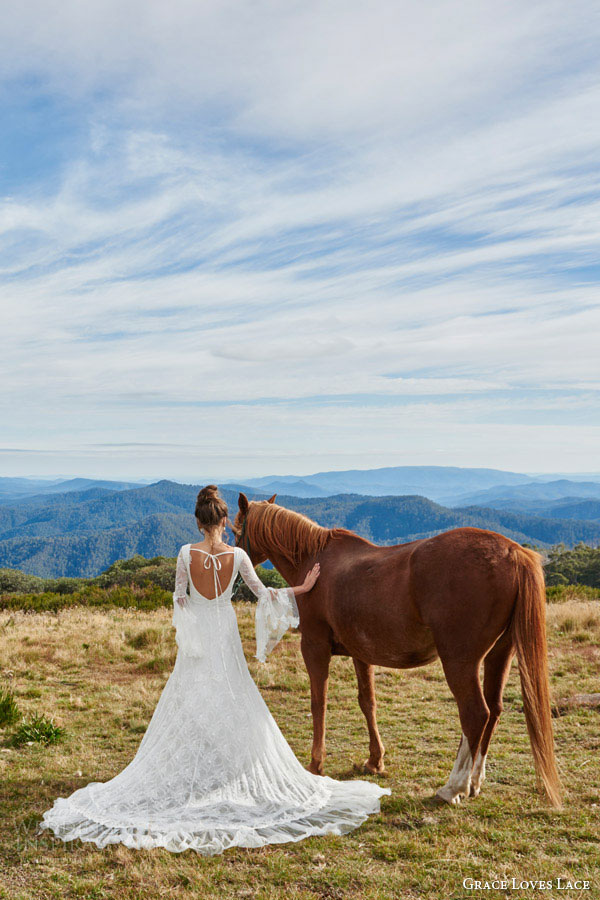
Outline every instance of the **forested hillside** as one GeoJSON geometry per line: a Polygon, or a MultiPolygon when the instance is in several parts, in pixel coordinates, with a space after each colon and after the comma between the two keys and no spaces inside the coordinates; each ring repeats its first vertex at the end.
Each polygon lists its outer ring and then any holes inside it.
{"type": "Polygon", "coordinates": [[[571,499],[562,501],[541,514],[566,519],[565,518],[600,522],[600,500],[587,500],[571,499]]]}
{"type": "Polygon", "coordinates": [[[461,526],[471,526],[498,531],[519,542],[526,542],[544,546],[562,543],[569,545],[582,541],[592,544],[600,541],[600,524],[573,520],[550,519],[527,514],[477,507],[450,509],[421,497],[387,497],[367,498],[355,495],[341,495],[336,497],[299,500],[295,498],[278,498],[285,506],[299,510],[324,525],[346,527],[377,543],[388,544],[411,540],[461,526]]]}
{"type": "MultiPolygon", "coordinates": [[[[164,480],[151,485],[116,491],[92,489],[27,499],[24,503],[0,507],[0,565],[47,577],[96,575],[116,560],[138,555],[148,558],[160,555],[173,556],[181,544],[194,539],[198,532],[193,514],[198,487],[164,480]]],[[[515,540],[548,547],[560,543],[571,546],[581,541],[594,545],[600,542],[600,524],[568,518],[548,518],[522,513],[478,507],[450,509],[418,496],[365,497],[361,495],[342,494],[330,497],[306,498],[278,496],[277,503],[304,513],[325,527],[346,527],[379,544],[400,543],[466,525],[500,531],[515,540]]],[[[222,492],[234,516],[237,507],[239,486],[226,485],[222,492]]]]}
{"type": "Polygon", "coordinates": [[[600,549],[581,544],[572,549],[567,549],[563,547],[557,547],[552,549],[549,554],[549,558],[545,568],[547,585],[559,585],[579,584],[597,588],[600,588],[600,549]]]}

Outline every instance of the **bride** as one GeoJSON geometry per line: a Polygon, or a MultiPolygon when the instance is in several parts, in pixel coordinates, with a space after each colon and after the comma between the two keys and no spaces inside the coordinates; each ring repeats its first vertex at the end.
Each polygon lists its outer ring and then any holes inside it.
{"type": "Polygon", "coordinates": [[[179,654],[135,756],[125,769],[105,783],[92,782],[66,798],[58,798],[42,819],[38,830],[48,829],[65,841],[78,838],[102,847],[115,842],[134,848],[162,847],[174,852],[192,849],[203,855],[217,854],[231,847],[251,847],[300,840],[313,835],[342,834],[355,828],[379,808],[381,795],[391,792],[367,781],[339,781],[311,774],[298,761],[270,713],[248,670],[230,597],[238,571],[258,599],[255,616],[257,657],[263,662],[289,626],[299,625],[296,598],[310,590],[319,576],[319,564],[308,573],[302,585],[283,589],[268,589],[260,581],[245,550],[222,542],[229,510],[214,484],[199,491],[195,511],[198,527],[205,534],[202,542],[181,546],[177,560],[173,612],[179,654]]]}

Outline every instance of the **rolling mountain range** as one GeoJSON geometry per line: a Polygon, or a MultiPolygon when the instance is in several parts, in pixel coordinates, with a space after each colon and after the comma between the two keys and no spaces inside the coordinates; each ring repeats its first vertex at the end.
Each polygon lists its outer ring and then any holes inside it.
{"type": "MultiPolygon", "coordinates": [[[[193,539],[198,534],[193,512],[198,486],[163,480],[149,485],[112,489],[95,485],[82,490],[31,495],[17,503],[0,505],[0,567],[17,568],[29,573],[48,577],[97,575],[116,560],[139,554],[149,558],[158,555],[174,556],[181,544],[193,539]]],[[[545,546],[561,543],[571,546],[580,541],[595,545],[600,544],[600,521],[582,521],[574,515],[552,517],[479,506],[452,508],[438,504],[423,496],[365,496],[354,492],[308,498],[279,495],[276,502],[305,514],[326,527],[346,527],[377,543],[386,544],[399,543],[465,525],[500,531],[515,540],[545,546]]],[[[244,490],[250,498],[262,499],[274,492],[258,490],[252,486],[224,484],[221,490],[234,516],[239,490],[244,490]]],[[[567,503],[566,512],[573,511],[567,503]]]]}
{"type": "Polygon", "coordinates": [[[0,477],[0,505],[17,501],[21,502],[30,497],[36,498],[42,495],[63,494],[69,492],[75,492],[91,488],[111,490],[125,490],[139,486],[135,483],[118,481],[106,481],[84,478],[63,479],[53,480],[30,478],[22,478],[0,477]]]}
{"type": "Polygon", "coordinates": [[[420,495],[441,503],[448,503],[462,495],[498,486],[515,485],[531,481],[531,476],[491,469],[474,469],[454,467],[419,466],[412,467],[403,466],[374,469],[322,472],[301,478],[294,476],[267,477],[243,480],[245,484],[267,494],[280,493],[289,496],[312,497],[346,494],[359,494],[371,496],[410,495],[420,495]]]}
{"type": "Polygon", "coordinates": [[[340,472],[322,472],[300,478],[296,476],[270,476],[253,479],[242,479],[243,483],[268,495],[275,493],[304,498],[331,496],[350,493],[371,496],[397,496],[418,495],[448,506],[461,507],[474,505],[536,512],[548,503],[568,498],[589,498],[600,499],[600,475],[580,476],[531,475],[492,469],[424,466],[408,467],[403,466],[369,470],[351,470],[340,472]]]}
{"type": "Polygon", "coordinates": [[[600,522],[600,500],[588,500],[566,499],[557,504],[545,509],[544,512],[540,511],[539,515],[549,515],[556,518],[585,520],[595,522],[600,522]]]}
{"type": "Polygon", "coordinates": [[[455,506],[476,505],[506,509],[527,510],[542,515],[544,510],[551,510],[559,507],[564,501],[575,502],[579,499],[592,499],[600,502],[600,482],[581,482],[561,479],[547,482],[530,482],[509,486],[496,486],[486,490],[460,496],[451,505],[455,506]]]}

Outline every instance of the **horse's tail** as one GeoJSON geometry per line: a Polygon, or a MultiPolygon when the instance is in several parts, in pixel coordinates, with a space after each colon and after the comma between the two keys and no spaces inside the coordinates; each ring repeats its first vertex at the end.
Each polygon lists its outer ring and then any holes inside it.
{"type": "Polygon", "coordinates": [[[553,806],[561,808],[561,784],[556,765],[552,724],[547,655],[546,624],[546,600],[544,574],[538,554],[526,548],[518,548],[518,592],[511,626],[518,660],[524,710],[539,788],[544,792],[553,806]]]}

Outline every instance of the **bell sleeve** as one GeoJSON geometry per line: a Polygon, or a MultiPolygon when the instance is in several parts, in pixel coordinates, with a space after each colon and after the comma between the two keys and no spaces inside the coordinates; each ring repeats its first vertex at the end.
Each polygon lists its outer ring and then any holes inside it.
{"type": "Polygon", "coordinates": [[[175,589],[173,593],[173,607],[172,624],[175,628],[175,639],[180,651],[187,656],[199,657],[203,655],[201,632],[201,626],[197,619],[196,615],[190,608],[188,591],[188,571],[185,556],[185,547],[181,547],[177,559],[175,581],[175,589]]]}
{"type": "Polygon", "coordinates": [[[240,550],[241,556],[239,571],[244,581],[257,598],[257,603],[255,616],[256,644],[257,649],[256,656],[261,662],[265,662],[267,656],[281,639],[284,633],[291,627],[299,627],[299,614],[294,592],[291,588],[271,588],[264,585],[258,577],[250,559],[245,551],[240,550]]]}
{"type": "Polygon", "coordinates": [[[175,587],[173,595],[174,606],[180,605],[180,607],[185,606],[189,597],[187,590],[188,586],[188,574],[186,562],[184,554],[184,547],[182,546],[179,551],[176,564],[175,583],[175,587]]]}

